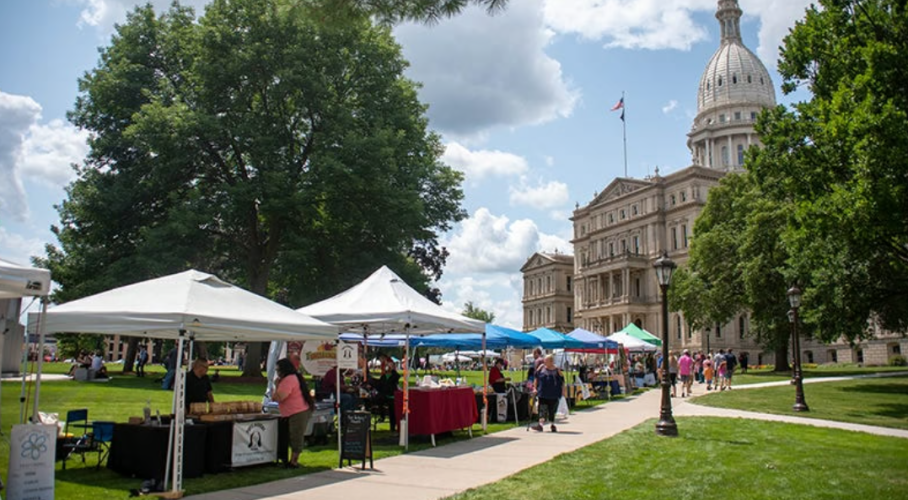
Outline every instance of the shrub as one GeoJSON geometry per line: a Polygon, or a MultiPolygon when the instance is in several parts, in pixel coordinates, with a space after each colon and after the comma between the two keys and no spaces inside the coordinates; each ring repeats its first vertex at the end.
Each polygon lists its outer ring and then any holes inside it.
{"type": "Polygon", "coordinates": [[[908,366],[908,361],[904,355],[894,355],[889,358],[888,363],[889,366],[908,366]]]}

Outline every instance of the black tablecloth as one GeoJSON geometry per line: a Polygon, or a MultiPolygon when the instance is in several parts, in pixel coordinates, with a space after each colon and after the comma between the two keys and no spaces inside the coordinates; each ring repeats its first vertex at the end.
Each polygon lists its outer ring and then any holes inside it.
{"type": "MultiPolygon", "coordinates": [[[[529,394],[522,392],[514,392],[512,391],[507,393],[507,421],[515,421],[514,397],[511,395],[516,395],[517,417],[521,420],[527,420],[529,417],[529,394]]],[[[489,403],[488,422],[493,423],[499,422],[497,409],[495,408],[496,400],[494,394],[488,394],[489,403]]],[[[477,394],[476,397],[477,408],[482,408],[483,399],[482,394],[477,394]]],[[[498,394],[498,396],[503,396],[503,394],[498,394]]]]}
{"type": "MultiPolygon", "coordinates": [[[[169,437],[169,427],[123,424],[116,423],[107,464],[108,468],[121,474],[144,479],[164,480],[169,437]]],[[[184,437],[183,478],[193,478],[202,476],[205,468],[205,454],[207,426],[201,425],[185,425],[184,437]]]]}

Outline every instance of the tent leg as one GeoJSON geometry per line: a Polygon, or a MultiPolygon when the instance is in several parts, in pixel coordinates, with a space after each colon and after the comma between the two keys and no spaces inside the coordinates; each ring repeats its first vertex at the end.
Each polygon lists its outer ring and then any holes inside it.
{"type": "Polygon", "coordinates": [[[47,296],[43,296],[41,300],[42,305],[39,326],[39,339],[38,350],[36,354],[38,360],[34,399],[33,404],[32,420],[35,424],[38,420],[38,413],[41,382],[43,367],[43,351],[45,342],[46,330],[46,317],[47,307],[49,300],[47,296]]]}

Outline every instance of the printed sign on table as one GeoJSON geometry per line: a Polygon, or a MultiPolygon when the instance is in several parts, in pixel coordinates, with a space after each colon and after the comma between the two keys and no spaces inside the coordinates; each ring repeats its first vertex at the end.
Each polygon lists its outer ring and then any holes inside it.
{"type": "Polygon", "coordinates": [[[302,366],[307,373],[320,377],[325,375],[325,373],[337,363],[335,344],[333,341],[327,341],[311,340],[305,342],[300,354],[302,366]]]}
{"type": "Polygon", "coordinates": [[[358,370],[358,344],[354,343],[340,342],[338,346],[338,358],[337,360],[339,369],[344,370],[349,369],[358,370]]]}
{"type": "Polygon", "coordinates": [[[15,499],[54,500],[54,475],[57,429],[56,425],[28,425],[14,425],[10,437],[10,449],[7,492],[7,498],[15,499]]]}
{"type": "Polygon", "coordinates": [[[231,463],[234,467],[272,462],[277,459],[278,420],[260,420],[247,422],[235,422],[234,426],[231,463]]]}

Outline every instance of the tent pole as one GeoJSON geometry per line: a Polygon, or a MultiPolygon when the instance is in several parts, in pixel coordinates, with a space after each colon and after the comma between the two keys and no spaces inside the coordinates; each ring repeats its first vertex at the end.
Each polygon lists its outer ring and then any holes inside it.
{"type": "Polygon", "coordinates": [[[410,324],[406,323],[405,330],[406,335],[404,357],[404,371],[403,394],[402,416],[398,428],[400,433],[399,444],[405,447],[405,450],[408,450],[409,438],[408,422],[409,410],[409,364],[407,358],[409,353],[410,333],[410,324]]]}
{"type": "Polygon", "coordinates": [[[481,419],[482,429],[484,433],[487,431],[488,415],[488,375],[487,370],[486,347],[486,333],[483,329],[481,342],[482,354],[483,382],[483,409],[481,419]]]}
{"type": "MultiPolygon", "coordinates": [[[[7,309],[0,324],[0,371],[2,371],[3,347],[8,332],[11,331],[10,325],[16,326],[18,323],[18,308],[17,304],[21,304],[21,299],[10,299],[8,303],[7,309]],[[16,318],[15,322],[9,318],[16,318]]],[[[2,420],[0,420],[0,436],[4,435],[3,434],[2,420]]]]}
{"type": "MultiPolygon", "coordinates": [[[[19,402],[20,402],[20,417],[19,424],[25,424],[26,407],[26,401],[28,369],[28,363],[29,341],[28,329],[27,326],[24,330],[22,361],[20,367],[22,374],[21,386],[19,402]]],[[[21,299],[20,301],[20,315],[21,313],[21,299]]],[[[16,320],[18,322],[18,314],[16,320]]]]}
{"type": "Polygon", "coordinates": [[[37,357],[38,360],[34,400],[33,405],[32,419],[33,423],[37,423],[39,402],[43,364],[43,354],[46,332],[46,316],[47,306],[49,301],[47,296],[41,297],[41,313],[39,323],[39,339],[37,357]]]}

